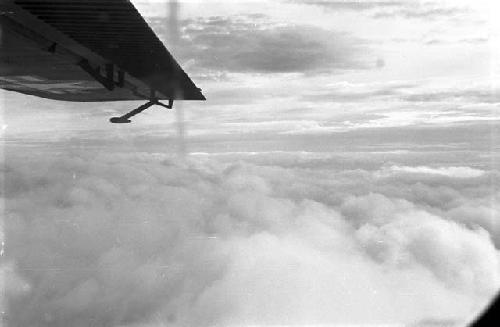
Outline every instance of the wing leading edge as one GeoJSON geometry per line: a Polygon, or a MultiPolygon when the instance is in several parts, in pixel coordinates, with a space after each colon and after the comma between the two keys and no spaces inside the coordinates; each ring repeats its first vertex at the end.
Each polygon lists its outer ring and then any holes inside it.
{"type": "Polygon", "coordinates": [[[147,99],[190,100],[205,100],[204,96],[168,51],[129,0],[2,0],[0,7],[0,18],[2,37],[0,44],[0,88],[57,100],[76,101],[109,101],[147,99]]]}

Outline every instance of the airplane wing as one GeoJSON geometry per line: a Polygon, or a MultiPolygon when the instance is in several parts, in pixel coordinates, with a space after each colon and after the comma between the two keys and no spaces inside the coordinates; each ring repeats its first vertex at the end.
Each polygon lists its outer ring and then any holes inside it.
{"type": "Polygon", "coordinates": [[[0,0],[0,88],[36,96],[57,100],[85,102],[153,99],[164,100],[206,100],[201,91],[183,70],[129,0],[0,0]]]}

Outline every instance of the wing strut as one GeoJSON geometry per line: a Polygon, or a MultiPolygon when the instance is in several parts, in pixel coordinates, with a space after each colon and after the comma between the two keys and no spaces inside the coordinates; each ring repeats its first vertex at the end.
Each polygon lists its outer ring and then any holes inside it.
{"type": "Polygon", "coordinates": [[[151,100],[126,114],[119,117],[114,117],[110,118],[110,122],[113,123],[129,123],[132,121],[128,118],[130,118],[138,114],[154,105],[158,105],[164,107],[168,109],[172,109],[173,105],[173,99],[168,100],[168,105],[162,103],[157,99],[151,99],[151,100]]]}

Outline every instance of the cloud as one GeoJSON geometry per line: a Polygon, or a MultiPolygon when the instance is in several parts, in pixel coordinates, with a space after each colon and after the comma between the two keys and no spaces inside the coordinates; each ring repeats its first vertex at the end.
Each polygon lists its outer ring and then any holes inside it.
{"type": "Polygon", "coordinates": [[[449,102],[464,103],[487,104],[496,104],[500,103],[500,90],[487,83],[483,83],[479,85],[467,85],[469,86],[458,85],[445,87],[428,83],[424,86],[421,82],[414,81],[410,82],[406,81],[390,81],[383,83],[339,83],[326,85],[312,92],[305,93],[301,98],[306,101],[354,102],[362,102],[372,100],[398,100],[408,102],[449,102]]]}
{"type": "Polygon", "coordinates": [[[466,178],[477,177],[482,176],[485,172],[481,170],[468,167],[447,167],[435,168],[423,166],[412,167],[404,166],[393,166],[389,168],[396,172],[402,172],[418,174],[429,174],[440,175],[448,177],[457,178],[466,178]]]}
{"type": "MultiPolygon", "coordinates": [[[[325,30],[314,26],[271,23],[265,15],[236,15],[234,16],[215,16],[204,18],[188,19],[182,22],[181,45],[175,55],[184,61],[191,62],[197,71],[271,73],[300,73],[323,72],[373,68],[375,60],[367,63],[366,56],[370,52],[366,41],[345,33],[325,30]]],[[[154,29],[164,38],[168,35],[162,19],[151,17],[149,20],[154,29]]]]}
{"type": "Polygon", "coordinates": [[[463,101],[481,103],[489,103],[496,104],[500,103],[500,89],[488,88],[490,89],[485,88],[481,89],[482,88],[468,88],[453,90],[448,89],[431,92],[424,92],[413,94],[408,94],[403,96],[403,100],[411,102],[429,102],[452,101],[463,101]]]}
{"type": "Polygon", "coordinates": [[[319,6],[334,10],[346,10],[361,11],[374,9],[379,8],[390,8],[399,7],[409,3],[406,1],[371,1],[367,0],[363,1],[328,1],[314,0],[292,1],[292,2],[305,4],[319,6]]]}
{"type": "Polygon", "coordinates": [[[385,156],[369,156],[370,166],[363,166],[367,157],[284,153],[216,156],[198,155],[185,162],[160,155],[67,151],[48,156],[37,150],[28,153],[11,150],[4,165],[6,257],[9,282],[7,320],[10,326],[70,326],[92,324],[108,326],[218,325],[274,324],[409,323],[435,319],[461,321],[468,319],[486,303],[498,286],[498,252],[490,237],[497,237],[479,218],[473,226],[464,223],[473,208],[486,207],[495,193],[484,180],[498,180],[498,172],[490,171],[459,179],[474,168],[437,167],[418,182],[414,171],[422,168],[387,169],[383,164],[385,156]],[[451,197],[447,207],[435,205],[419,192],[422,184],[439,196],[451,197]]]}
{"type": "Polygon", "coordinates": [[[393,18],[416,19],[427,20],[450,19],[456,18],[468,12],[468,10],[463,8],[455,7],[440,7],[435,4],[431,4],[427,3],[422,5],[410,6],[392,11],[382,11],[374,13],[373,16],[375,18],[393,18]]]}
{"type": "Polygon", "coordinates": [[[487,45],[489,41],[490,41],[488,37],[470,37],[466,38],[452,39],[447,39],[433,38],[425,40],[424,43],[427,45],[440,45],[459,44],[463,44],[478,45],[483,44],[487,45]]]}
{"type": "Polygon", "coordinates": [[[396,82],[376,83],[340,83],[330,84],[319,89],[314,92],[307,93],[302,96],[302,100],[307,101],[353,102],[362,102],[367,100],[396,98],[404,92],[410,92],[418,86],[416,82],[394,81],[396,82]]]}
{"type": "Polygon", "coordinates": [[[417,210],[411,203],[401,200],[394,201],[378,194],[371,194],[366,196],[352,198],[344,204],[343,212],[349,216],[354,214],[365,219],[358,230],[357,235],[374,258],[392,265],[406,266],[413,261],[428,268],[439,279],[455,288],[469,288],[478,291],[482,289],[487,290],[490,285],[495,285],[499,282],[497,272],[488,268],[490,260],[497,261],[497,255],[488,235],[484,230],[465,230],[457,223],[441,219],[426,212],[417,210]],[[470,258],[474,258],[475,263],[467,262],[470,258]],[[485,257],[481,253],[490,255],[485,257]]]}
{"type": "Polygon", "coordinates": [[[441,2],[427,1],[428,2],[402,1],[397,0],[393,1],[334,1],[296,0],[292,2],[317,6],[333,11],[350,11],[365,12],[369,13],[372,18],[401,18],[410,19],[433,20],[447,18],[455,18],[469,12],[468,9],[460,7],[447,5],[441,2]]]}

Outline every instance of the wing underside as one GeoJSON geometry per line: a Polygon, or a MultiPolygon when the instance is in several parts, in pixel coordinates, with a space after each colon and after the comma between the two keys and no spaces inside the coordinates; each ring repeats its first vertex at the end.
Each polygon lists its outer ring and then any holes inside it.
{"type": "Polygon", "coordinates": [[[3,0],[0,6],[1,39],[0,46],[0,88],[52,99],[70,101],[109,101],[147,99],[153,97],[160,99],[205,100],[204,96],[167,50],[134,7],[128,0],[104,0],[98,1],[86,0],[49,0],[45,1],[25,0],[3,0]]]}

